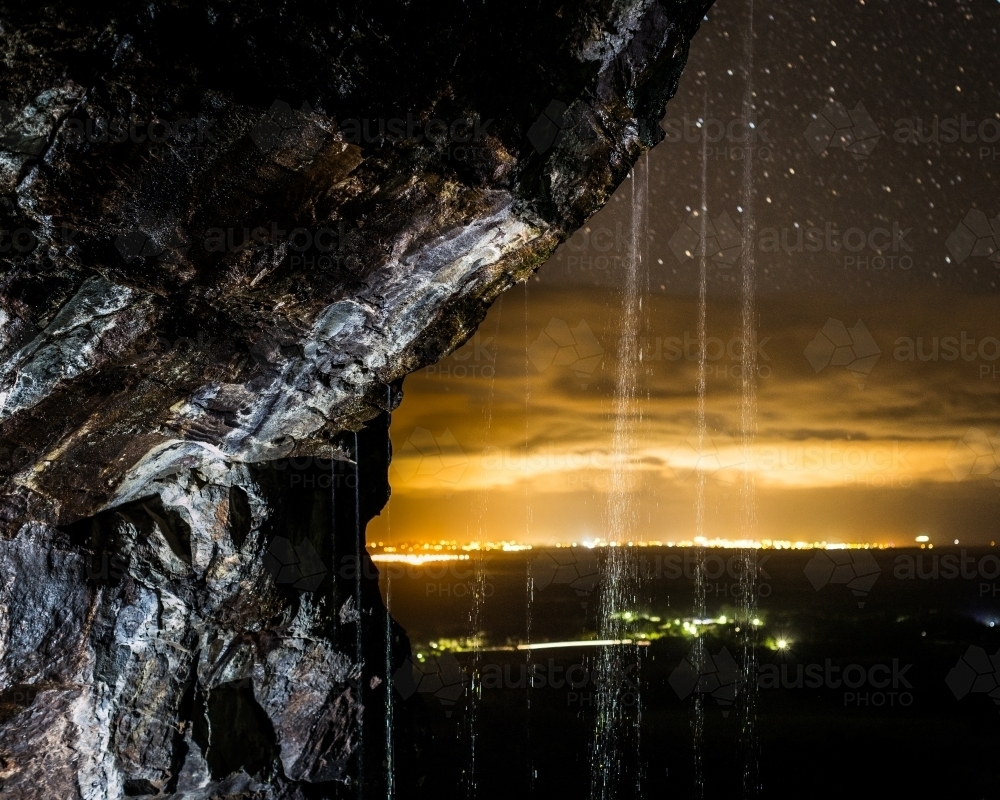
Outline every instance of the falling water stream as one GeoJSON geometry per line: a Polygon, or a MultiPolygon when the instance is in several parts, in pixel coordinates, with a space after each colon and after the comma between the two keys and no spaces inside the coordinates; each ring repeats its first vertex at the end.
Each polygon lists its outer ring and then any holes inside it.
{"type": "MultiPolygon", "coordinates": [[[[353,612],[357,615],[355,621],[355,659],[358,664],[364,663],[362,629],[363,624],[362,609],[361,580],[362,580],[361,555],[364,548],[360,515],[360,456],[358,432],[353,433],[354,485],[354,534],[355,582],[353,598],[353,612]]],[[[357,748],[358,770],[357,796],[363,799],[364,789],[364,728],[362,725],[357,748]]],[[[359,680],[357,688],[357,699],[360,706],[364,708],[364,682],[359,680]]]]}
{"type": "MultiPolygon", "coordinates": [[[[597,639],[618,643],[600,648],[596,655],[596,708],[591,757],[590,800],[614,800],[629,796],[641,797],[641,759],[638,754],[641,707],[636,689],[624,679],[639,666],[639,648],[631,638],[630,615],[638,609],[639,568],[629,543],[636,537],[638,514],[630,489],[638,414],[637,389],[641,360],[639,337],[647,263],[643,250],[648,239],[648,155],[642,167],[631,174],[631,239],[624,280],[617,370],[612,408],[612,468],[607,511],[607,542],[598,607],[597,639]],[[635,763],[634,776],[625,775],[625,763],[635,763]]],[[[753,240],[755,236],[753,160],[748,157],[743,160],[742,191],[743,236],[739,333],[741,348],[739,411],[743,470],[739,496],[740,582],[737,627],[741,657],[740,732],[743,762],[743,797],[759,796],[756,676],[756,571],[757,509],[752,454],[756,432],[756,282],[753,240]]],[[[465,775],[466,797],[476,797],[477,726],[482,648],[480,632],[486,581],[483,558],[487,495],[479,507],[478,544],[469,628],[472,646],[467,723],[471,755],[465,775]]],[[[699,454],[707,450],[706,391],[708,190],[707,185],[707,127],[703,124],[701,173],[699,275],[697,330],[698,342],[696,428],[699,454]]],[[[706,474],[696,470],[694,618],[706,618],[705,556],[706,474]]],[[[385,738],[387,800],[395,797],[392,678],[391,582],[387,584],[385,630],[386,709],[385,738]]],[[[705,794],[704,735],[705,711],[702,693],[694,692],[692,728],[693,736],[694,798],[701,800],[705,794]]],[[[754,120],[753,51],[753,4],[750,0],[744,55],[747,80],[742,110],[745,120],[754,120]]],[[[526,577],[526,634],[530,643],[534,590],[530,560],[526,577]]],[[[706,658],[704,636],[699,632],[694,645],[695,665],[700,675],[706,658]]],[[[486,436],[490,433],[494,388],[491,382],[486,418],[486,436]]],[[[526,731],[530,738],[531,693],[528,682],[526,731]]],[[[534,769],[528,741],[529,787],[533,787],[534,769]]],[[[526,458],[528,445],[528,402],[526,394],[525,431],[526,458]]],[[[361,609],[360,583],[355,588],[355,607],[361,609]]],[[[359,496],[355,496],[355,523],[360,524],[359,496]]],[[[707,120],[707,92],[702,119],[707,120]]],[[[355,540],[360,554],[360,526],[355,540]]],[[[502,295],[497,310],[498,333],[502,295]]],[[[526,507],[526,527],[530,521],[530,509],[526,507]]],[[[525,295],[525,326],[529,314],[525,295]]],[[[530,675],[530,650],[526,655],[530,675]]],[[[359,625],[358,657],[361,649],[359,625]]]]}
{"type": "MultiPolygon", "coordinates": [[[[697,451],[700,456],[705,451],[706,425],[707,314],[707,249],[708,227],[707,182],[707,90],[704,98],[701,176],[699,272],[699,287],[697,324],[698,350],[696,425],[697,429],[697,451]]],[[[696,471],[695,517],[696,527],[695,545],[694,619],[703,619],[707,617],[704,567],[705,559],[705,491],[706,477],[702,469],[696,471]]],[[[695,800],[701,800],[704,796],[703,738],[704,734],[704,700],[701,692],[694,692],[692,731],[693,739],[693,793],[695,800]]],[[[694,665],[698,675],[702,674],[705,664],[705,644],[704,635],[699,625],[694,647],[694,665]]]]}
{"type": "MultiPolygon", "coordinates": [[[[741,373],[740,418],[743,470],[740,492],[740,539],[745,543],[740,553],[741,566],[737,622],[740,633],[741,668],[740,719],[743,760],[743,794],[746,799],[759,795],[759,744],[756,724],[757,706],[756,634],[757,556],[755,545],[757,538],[756,490],[753,469],[753,449],[756,432],[756,306],[754,183],[753,159],[748,156],[743,159],[743,239],[740,302],[741,373]]],[[[753,36],[754,2],[749,0],[749,15],[744,48],[746,83],[742,112],[747,126],[754,125],[753,36]]]]}
{"type": "MultiPolygon", "coordinates": [[[[526,685],[526,700],[525,719],[526,745],[529,793],[534,791],[535,770],[531,744],[532,680],[527,680],[526,685]]],[[[531,568],[533,563],[528,559],[526,569],[526,582],[525,586],[526,596],[525,643],[530,646],[534,595],[534,586],[531,568]]],[[[527,357],[524,364],[525,394],[524,418],[525,460],[526,466],[528,457],[530,406],[530,390],[529,365],[527,357]]],[[[527,354],[529,345],[528,323],[529,315],[529,293],[530,281],[524,281],[524,347],[527,354]]],[[[529,500],[529,481],[524,480],[525,525],[524,542],[530,541],[531,506],[529,500]]],[[[530,647],[525,649],[525,675],[531,675],[532,659],[530,647]]]]}
{"type": "Polygon", "coordinates": [[[627,613],[636,611],[638,596],[638,569],[631,549],[626,546],[637,530],[638,512],[630,492],[630,469],[634,446],[637,382],[640,362],[639,332],[642,303],[640,289],[645,283],[640,274],[646,266],[641,249],[648,238],[645,234],[648,193],[648,162],[643,170],[634,169],[631,176],[632,204],[631,246],[625,276],[613,413],[612,469],[607,519],[607,554],[602,570],[602,588],[598,610],[598,639],[622,643],[601,647],[596,657],[597,697],[591,761],[591,800],[609,800],[629,796],[641,796],[638,772],[633,786],[626,788],[622,765],[626,758],[639,760],[636,752],[627,749],[638,745],[637,727],[639,720],[637,707],[630,709],[628,686],[625,677],[638,660],[638,647],[629,643],[627,613]]]}
{"type": "Polygon", "coordinates": [[[386,579],[386,609],[384,633],[385,637],[385,668],[386,682],[385,693],[386,697],[385,720],[385,746],[386,782],[386,800],[393,800],[395,789],[394,728],[394,706],[392,677],[394,673],[392,646],[393,635],[392,630],[391,605],[392,596],[391,573],[386,579]]]}
{"type": "MultiPolygon", "coordinates": [[[[481,668],[483,653],[483,644],[481,632],[483,608],[487,589],[484,556],[485,531],[488,509],[489,491],[485,490],[478,505],[474,580],[471,588],[472,602],[469,615],[469,631],[472,644],[472,661],[470,669],[468,692],[468,710],[466,723],[469,734],[469,762],[464,775],[466,796],[473,799],[477,793],[477,777],[476,773],[478,736],[478,711],[482,695],[481,668]]],[[[487,403],[484,436],[487,443],[491,434],[495,385],[495,370],[490,379],[489,395],[487,403]]],[[[498,341],[503,308],[503,294],[497,301],[496,327],[492,341],[498,341]]]]}
{"type": "MultiPolygon", "coordinates": [[[[393,800],[395,791],[394,704],[393,687],[393,678],[395,670],[393,658],[392,605],[392,573],[387,571],[385,609],[385,695],[386,699],[385,722],[386,800],[393,800]]],[[[387,428],[391,430],[391,411],[392,407],[391,386],[386,385],[386,409],[390,419],[387,428]]],[[[391,439],[387,438],[387,464],[391,463],[392,455],[391,439]]],[[[386,512],[388,521],[389,510],[387,505],[386,512]]]]}

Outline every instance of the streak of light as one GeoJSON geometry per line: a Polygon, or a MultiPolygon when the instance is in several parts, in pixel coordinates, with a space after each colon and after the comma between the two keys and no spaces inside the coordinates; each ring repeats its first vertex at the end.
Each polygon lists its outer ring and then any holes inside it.
{"type": "Polygon", "coordinates": [[[650,642],[646,640],[620,639],[606,639],[604,640],[585,640],[521,644],[517,645],[517,650],[533,650],[599,646],[610,646],[628,644],[635,644],[639,646],[649,646],[650,642]]]}

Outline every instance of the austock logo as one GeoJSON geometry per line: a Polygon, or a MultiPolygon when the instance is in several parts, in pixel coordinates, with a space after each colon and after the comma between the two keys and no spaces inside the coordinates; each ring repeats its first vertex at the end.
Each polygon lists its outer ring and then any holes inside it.
{"type": "Polygon", "coordinates": [[[24,117],[18,109],[4,102],[0,102],[0,149],[12,153],[29,156],[39,156],[46,150],[47,136],[37,131],[37,127],[32,125],[28,118],[24,117]],[[34,132],[25,131],[25,128],[36,127],[34,132]]]}
{"type": "Polygon", "coordinates": [[[61,130],[69,142],[96,144],[119,144],[127,141],[136,144],[146,144],[151,157],[160,161],[176,160],[189,161],[195,158],[213,158],[219,154],[217,134],[213,127],[215,121],[200,115],[194,118],[166,119],[155,115],[149,120],[141,120],[135,117],[105,116],[66,119],[61,130]]]}
{"type": "Polygon", "coordinates": [[[552,100],[529,129],[527,137],[538,154],[543,154],[561,142],[570,125],[567,113],[569,107],[564,103],[557,100],[552,100]]]}
{"type": "Polygon", "coordinates": [[[346,118],[336,121],[322,113],[314,111],[306,101],[296,111],[285,101],[275,100],[267,112],[250,133],[250,137],[262,152],[294,148],[307,157],[313,157],[335,133],[338,140],[347,144],[410,145],[426,143],[437,148],[446,147],[445,155],[450,159],[465,161],[488,157],[489,151],[484,147],[473,146],[486,140],[493,119],[482,120],[477,117],[462,117],[450,121],[437,118],[421,119],[408,112],[404,117],[346,118]]]}
{"type": "Polygon", "coordinates": [[[339,132],[344,140],[353,144],[390,142],[395,144],[406,143],[416,144],[425,141],[438,145],[452,143],[465,144],[484,141],[489,127],[493,124],[494,119],[481,120],[477,117],[464,117],[448,121],[437,118],[425,120],[415,118],[412,113],[407,113],[406,117],[376,118],[347,118],[339,121],[339,132]]]}
{"type": "Polygon", "coordinates": [[[966,331],[960,331],[954,336],[908,337],[896,338],[893,356],[899,362],[909,361],[932,362],[942,361],[951,362],[960,360],[968,362],[979,362],[978,369],[980,379],[991,377],[996,380],[1000,375],[1000,365],[993,363],[1000,359],[1000,338],[988,336],[977,339],[966,331]]]}
{"type": "Polygon", "coordinates": [[[736,117],[726,122],[713,118],[691,120],[686,114],[682,119],[672,118],[665,119],[662,124],[665,131],[665,142],[678,143],[682,141],[693,143],[705,142],[716,146],[710,149],[712,157],[733,161],[739,161],[756,156],[760,160],[767,161],[771,160],[771,141],[765,129],[771,120],[759,121],[753,117],[749,122],[741,117],[736,117]]]}
{"type": "Polygon", "coordinates": [[[978,596],[996,598],[1000,593],[1000,585],[994,582],[1000,575],[1000,557],[990,553],[982,555],[971,554],[964,548],[959,552],[941,553],[932,549],[922,550],[914,556],[907,554],[897,556],[894,562],[893,577],[899,580],[953,580],[978,581],[978,596]]]}
{"type": "Polygon", "coordinates": [[[845,549],[817,551],[802,571],[817,592],[829,584],[844,585],[858,598],[858,608],[864,608],[865,600],[881,573],[881,569],[872,554],[866,550],[845,549]]]}
{"type": "MultiPolygon", "coordinates": [[[[706,591],[715,595],[738,597],[744,572],[737,556],[731,556],[727,559],[713,553],[704,555],[693,549],[686,549],[681,553],[659,554],[652,556],[642,555],[637,562],[638,575],[645,581],[666,580],[670,581],[679,580],[694,581],[699,568],[708,584],[706,591]],[[721,577],[731,580],[716,583],[721,577]]],[[[531,572],[534,588],[541,592],[553,586],[565,586],[572,589],[579,598],[581,607],[586,609],[590,597],[600,584],[601,578],[600,564],[597,552],[588,548],[545,548],[531,560],[531,572]]],[[[765,566],[770,555],[762,555],[756,565],[759,595],[766,597],[771,593],[770,576],[765,566]]]]}
{"type": "Polygon", "coordinates": [[[899,222],[893,222],[891,227],[878,226],[868,229],[853,227],[842,230],[831,222],[826,222],[823,228],[794,222],[791,227],[769,227],[761,229],[758,240],[759,251],[767,253],[785,252],[788,256],[796,253],[813,252],[844,253],[844,267],[877,271],[910,270],[913,266],[913,257],[905,254],[914,252],[914,248],[908,240],[912,227],[902,228],[899,222]]]}
{"type": "Polygon", "coordinates": [[[710,477],[722,486],[728,488],[734,486],[743,469],[745,461],[740,448],[735,439],[725,431],[707,431],[701,434],[696,427],[691,429],[687,436],[671,454],[671,466],[679,480],[684,481],[693,476],[702,475],[710,477]]]}
{"type": "Polygon", "coordinates": [[[84,576],[86,581],[109,581],[116,582],[127,573],[129,566],[128,560],[123,556],[117,553],[98,552],[84,556],[84,576]]]}
{"type": "Polygon", "coordinates": [[[16,684],[7,686],[0,691],[0,709],[6,710],[13,710],[16,714],[32,705],[38,693],[43,690],[42,686],[30,684],[16,684]]]}
{"type": "Polygon", "coordinates": [[[827,658],[822,663],[796,664],[766,664],[761,666],[757,675],[757,687],[763,690],[785,690],[808,689],[844,690],[842,695],[844,707],[864,708],[909,707],[914,704],[913,685],[907,676],[908,671],[913,667],[912,663],[901,664],[899,659],[895,658],[889,663],[876,663],[869,666],[853,663],[842,666],[834,663],[833,659],[827,658]]]}
{"type": "MultiPolygon", "coordinates": [[[[683,700],[693,693],[706,694],[714,698],[719,705],[725,708],[733,704],[743,683],[739,665],[725,646],[714,657],[703,647],[700,659],[698,654],[699,645],[695,644],[691,651],[672,672],[668,680],[678,697],[683,700]]],[[[724,710],[723,714],[728,716],[728,710],[724,710]]]]}
{"type": "Polygon", "coordinates": [[[818,444],[792,443],[756,446],[753,450],[755,469],[771,472],[795,472],[818,471],[830,476],[840,473],[846,486],[864,486],[872,488],[902,487],[907,488],[913,485],[912,469],[908,457],[910,446],[897,441],[883,444],[828,441],[818,444]]]}
{"type": "MultiPolygon", "coordinates": [[[[813,116],[813,121],[805,131],[805,137],[817,155],[834,148],[847,151],[857,160],[864,161],[869,157],[882,136],[889,138],[878,126],[860,101],[851,111],[842,103],[831,99],[823,110],[813,116]]],[[[931,118],[903,118],[895,120],[892,138],[896,143],[913,145],[931,144],[980,143],[978,158],[996,160],[1000,153],[994,145],[1000,140],[1000,114],[995,118],[973,119],[963,112],[959,117],[931,118]]]]}
{"type": "Polygon", "coordinates": [[[674,233],[669,242],[669,246],[679,264],[699,256],[707,257],[722,269],[728,269],[734,266],[742,250],[742,234],[730,215],[725,211],[714,220],[710,217],[704,221],[704,238],[702,228],[701,211],[695,210],[678,230],[674,233]]]}
{"type": "Polygon", "coordinates": [[[981,120],[971,119],[964,112],[958,117],[934,118],[930,120],[919,118],[906,118],[895,121],[896,130],[893,137],[896,142],[914,144],[953,144],[960,141],[966,144],[980,142],[983,146],[978,147],[978,156],[980,160],[990,159],[995,161],[1000,154],[1000,150],[990,146],[1000,141],[1000,118],[986,118],[981,120]]]}
{"type": "Polygon", "coordinates": [[[275,100],[261,120],[250,132],[250,137],[257,147],[264,152],[286,148],[305,143],[306,155],[315,155],[323,147],[327,133],[315,123],[320,116],[314,113],[310,105],[305,101],[296,112],[287,102],[275,100]]]}
{"type": "Polygon", "coordinates": [[[993,701],[995,705],[1000,706],[1000,648],[994,655],[988,655],[982,647],[973,645],[969,648],[947,675],[945,681],[957,699],[961,700],[970,694],[987,694],[993,701]]]}
{"type": "Polygon", "coordinates": [[[950,235],[946,241],[946,246],[951,256],[958,265],[969,258],[987,258],[1000,268],[1000,214],[989,220],[982,211],[973,208],[950,235]]]}
{"type": "MultiPolygon", "coordinates": [[[[769,254],[782,252],[788,255],[823,252],[843,255],[844,267],[877,271],[912,270],[914,248],[908,238],[914,229],[893,221],[891,227],[878,226],[867,229],[852,227],[843,229],[828,221],[822,228],[793,221],[790,226],[761,228],[754,244],[760,252],[769,254]]],[[[736,264],[743,247],[741,231],[727,211],[715,219],[704,220],[704,231],[700,211],[696,209],[670,239],[669,246],[679,264],[699,256],[709,258],[720,268],[727,270],[736,264]]]]}
{"type": "Polygon", "coordinates": [[[976,428],[970,428],[960,441],[956,442],[946,458],[947,464],[957,482],[976,477],[987,477],[1000,488],[1000,430],[991,436],[986,431],[976,428]]]}
{"type": "MultiPolygon", "coordinates": [[[[958,552],[941,552],[931,549],[921,549],[914,554],[902,553],[894,557],[891,566],[891,578],[898,581],[956,580],[977,581],[978,597],[997,596],[1000,591],[1000,587],[993,583],[1000,575],[1000,557],[990,553],[982,555],[971,554],[964,548],[958,552]]],[[[816,551],[802,571],[817,593],[829,585],[843,585],[858,598],[858,608],[864,608],[866,599],[883,571],[872,553],[865,549],[835,549],[816,551]]]]}
{"type": "MultiPolygon", "coordinates": [[[[40,241],[34,230],[25,227],[14,229],[6,229],[0,228],[0,254],[5,260],[14,262],[25,260],[38,249],[40,241]]],[[[50,231],[46,238],[46,244],[71,252],[79,246],[76,238],[81,232],[64,226],[50,231]]]]}
{"type": "Polygon", "coordinates": [[[806,347],[804,355],[817,374],[828,366],[842,366],[859,376],[868,376],[881,355],[881,350],[861,320],[849,329],[842,321],[830,318],[806,347]]]}
{"type": "MultiPolygon", "coordinates": [[[[690,331],[684,331],[682,336],[659,336],[642,338],[640,359],[644,363],[684,360],[690,362],[699,362],[704,355],[707,378],[740,379],[745,369],[743,356],[744,348],[742,336],[732,336],[727,341],[719,337],[706,335],[703,342],[690,331]]],[[[766,349],[772,337],[758,338],[755,334],[753,346],[756,364],[755,373],[758,378],[768,378],[772,375],[771,358],[766,349]]]]}
{"type": "MultiPolygon", "coordinates": [[[[489,598],[495,593],[494,575],[486,568],[491,556],[482,556],[475,559],[461,559],[456,561],[429,562],[418,567],[380,559],[379,571],[370,576],[373,580],[397,581],[405,578],[422,581],[425,599],[433,597],[441,600],[472,597],[489,598]]],[[[366,576],[368,568],[364,568],[366,576]]]]}
{"type": "Polygon", "coordinates": [[[585,226],[579,229],[566,241],[565,246],[571,254],[567,255],[567,266],[571,268],[606,270],[620,265],[622,257],[620,254],[625,252],[628,244],[625,238],[621,223],[615,223],[615,230],[602,226],[585,226]]]}
{"type": "Polygon", "coordinates": [[[295,546],[285,537],[276,536],[272,540],[263,558],[265,569],[277,584],[289,584],[301,591],[315,592],[323,581],[327,571],[319,555],[308,539],[295,546]]]}
{"type": "Polygon", "coordinates": [[[18,470],[32,462],[35,451],[22,445],[17,445],[11,444],[0,444],[0,470],[9,470],[14,471],[18,470]]]}
{"type": "Polygon", "coordinates": [[[208,252],[242,252],[246,250],[262,250],[284,244],[296,252],[302,252],[313,249],[325,254],[342,249],[348,233],[346,223],[342,220],[335,222],[335,227],[295,228],[289,231],[279,227],[277,222],[272,221],[268,227],[263,226],[235,228],[212,227],[206,230],[204,241],[204,249],[208,252]]]}
{"type": "Polygon", "coordinates": [[[34,251],[38,244],[38,239],[30,228],[19,228],[12,230],[0,229],[0,253],[6,254],[10,253],[15,256],[23,256],[34,251]]]}
{"type": "Polygon", "coordinates": [[[562,585],[570,587],[580,599],[581,607],[586,608],[590,596],[596,588],[600,580],[600,574],[597,554],[589,548],[581,549],[575,548],[547,548],[543,550],[531,560],[531,576],[534,587],[540,591],[544,590],[553,585],[562,585]]]}
{"type": "Polygon", "coordinates": [[[649,557],[642,555],[639,562],[639,574],[644,581],[665,580],[671,581],[680,579],[693,582],[700,572],[703,579],[705,593],[720,598],[738,599],[755,590],[758,596],[767,597],[772,593],[771,576],[766,568],[766,563],[772,556],[764,554],[758,556],[754,570],[755,578],[751,586],[744,580],[748,567],[738,555],[731,555],[727,558],[716,553],[686,547],[682,553],[659,554],[649,557]]]}
{"type": "Polygon", "coordinates": [[[495,372],[496,348],[493,337],[483,337],[480,331],[476,331],[472,338],[463,346],[445,358],[425,368],[423,375],[440,379],[457,378],[494,378],[495,372]]]}
{"type": "Polygon", "coordinates": [[[564,667],[551,658],[543,663],[519,664],[515,673],[510,664],[488,663],[480,670],[480,683],[483,689],[542,690],[566,690],[566,706],[594,706],[602,695],[613,697],[622,705],[633,706],[637,704],[640,690],[636,663],[616,665],[606,671],[594,666],[588,667],[587,663],[574,663],[564,667]],[[589,691],[580,691],[588,687],[589,691]]]}
{"type": "Polygon", "coordinates": [[[150,224],[144,225],[130,232],[118,236],[115,241],[115,247],[126,262],[130,264],[140,261],[151,261],[163,263],[175,263],[180,259],[187,255],[191,245],[184,230],[181,226],[167,223],[163,225],[150,224]]]}
{"type": "MultiPolygon", "coordinates": [[[[517,664],[487,663],[480,669],[477,684],[483,690],[564,690],[567,706],[593,706],[601,695],[613,695],[623,705],[635,705],[638,701],[639,687],[635,664],[623,665],[606,674],[584,663],[575,663],[565,666],[550,658],[545,663],[517,664]],[[591,691],[581,691],[589,686],[591,691]]],[[[410,656],[394,674],[393,685],[404,701],[418,694],[429,695],[441,703],[447,717],[451,716],[457,703],[470,683],[469,676],[452,653],[444,652],[437,655],[410,656]]]]}
{"type": "Polygon", "coordinates": [[[831,149],[841,149],[847,152],[857,161],[867,161],[883,134],[860,101],[850,112],[842,102],[832,100],[816,115],[803,134],[817,156],[831,149]]]}
{"type": "Polygon", "coordinates": [[[465,691],[468,678],[457,659],[452,653],[445,652],[440,655],[421,658],[409,656],[393,675],[393,686],[405,701],[417,693],[429,695],[437,699],[444,707],[446,716],[450,717],[455,704],[465,691]]]}
{"type": "MultiPolygon", "coordinates": [[[[950,362],[961,361],[978,363],[979,378],[1000,377],[1000,365],[995,364],[1000,358],[1000,339],[994,336],[976,337],[963,330],[949,336],[899,336],[892,343],[891,357],[898,362],[950,362]]],[[[802,351],[816,374],[831,366],[842,366],[859,377],[869,375],[882,355],[881,349],[863,322],[859,320],[849,328],[843,321],[830,318],[802,351]]]]}
{"type": "Polygon", "coordinates": [[[403,481],[411,481],[419,477],[428,477],[447,485],[457,484],[464,474],[469,462],[468,458],[450,429],[445,429],[439,437],[424,427],[417,427],[393,456],[392,468],[403,481]]]}
{"type": "Polygon", "coordinates": [[[539,373],[543,372],[553,366],[568,366],[581,382],[581,387],[586,389],[588,380],[592,377],[603,360],[604,350],[585,321],[581,320],[573,329],[563,320],[553,317],[527,349],[528,358],[539,373]]]}
{"type": "MultiPolygon", "coordinates": [[[[357,258],[346,252],[347,239],[354,231],[348,228],[344,220],[337,220],[329,226],[310,228],[299,227],[287,230],[274,221],[254,227],[213,227],[206,229],[197,246],[208,253],[225,253],[286,254],[292,267],[328,269],[335,267],[357,268],[357,258]]],[[[139,260],[174,261],[188,254],[192,245],[184,228],[168,219],[157,220],[150,214],[140,214],[144,221],[133,230],[118,236],[115,242],[116,249],[128,263],[139,260]]],[[[0,231],[0,251],[3,251],[2,239],[3,231],[0,231]]]]}

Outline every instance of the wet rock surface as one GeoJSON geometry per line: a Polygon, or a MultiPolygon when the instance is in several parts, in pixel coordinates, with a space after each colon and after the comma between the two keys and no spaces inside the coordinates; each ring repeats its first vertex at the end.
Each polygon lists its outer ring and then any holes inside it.
{"type": "MultiPolygon", "coordinates": [[[[364,548],[364,526],[388,497],[388,413],[399,403],[402,376],[443,356],[469,338],[497,294],[535,270],[555,247],[609,198],[642,150],[663,137],[658,126],[707,3],[592,0],[580,3],[386,4],[120,2],[105,5],[0,3],[0,527],[0,784],[9,797],[320,797],[385,795],[385,692],[410,651],[404,634],[387,617],[364,548]]],[[[397,796],[419,793],[420,710],[400,700],[397,796]]]]}
{"type": "MultiPolygon", "coordinates": [[[[359,545],[365,524],[387,499],[388,452],[347,463],[309,458],[252,465],[233,464],[201,446],[165,459],[138,496],[126,496],[113,508],[60,529],[42,523],[23,526],[13,537],[0,540],[0,579],[4,595],[0,709],[0,776],[6,796],[45,797],[58,785],[66,796],[94,798],[137,796],[218,797],[251,790],[263,797],[285,797],[298,782],[311,784],[334,796],[384,757],[384,731],[379,715],[385,704],[387,665],[401,663],[410,652],[405,635],[385,614],[371,562],[359,545]],[[355,758],[362,735],[372,739],[362,764],[355,758]]],[[[377,454],[388,433],[384,414],[343,445],[377,454]]],[[[395,713],[402,740],[413,735],[405,702],[395,713]]],[[[366,784],[373,792],[385,778],[373,774],[366,784]]],[[[398,763],[411,770],[404,752],[398,763]]]]}

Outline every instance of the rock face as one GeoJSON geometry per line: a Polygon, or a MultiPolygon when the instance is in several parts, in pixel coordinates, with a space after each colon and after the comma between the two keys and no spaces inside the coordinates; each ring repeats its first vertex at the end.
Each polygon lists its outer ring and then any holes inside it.
{"type": "MultiPolygon", "coordinates": [[[[364,779],[365,796],[384,795],[384,773],[376,770],[385,757],[384,711],[392,677],[410,652],[405,635],[388,617],[378,591],[377,574],[363,547],[363,530],[388,497],[388,418],[383,413],[357,434],[347,433],[336,443],[352,456],[352,462],[307,458],[246,465],[163,451],[148,481],[113,508],[59,529],[43,523],[26,524],[12,539],[0,539],[0,580],[4,601],[0,627],[0,777],[5,797],[48,797],[57,786],[69,797],[99,798],[164,794],[192,798],[228,796],[295,797],[298,784],[335,787],[364,779]]],[[[413,785],[418,780],[404,745],[416,738],[408,705],[396,698],[397,774],[413,785]]]]}
{"type": "MultiPolygon", "coordinates": [[[[663,137],[658,125],[707,1],[584,0],[572,7],[557,3],[342,4],[257,2],[173,2],[0,4],[0,558],[0,784],[6,797],[280,797],[384,796],[384,710],[392,675],[409,653],[405,635],[386,615],[364,547],[364,526],[387,499],[388,414],[399,402],[402,376],[447,354],[470,336],[495,296],[539,266],[553,248],[604,203],[642,151],[663,137]]],[[[419,779],[413,748],[419,724],[400,699],[397,795],[403,797],[419,779]]]]}

